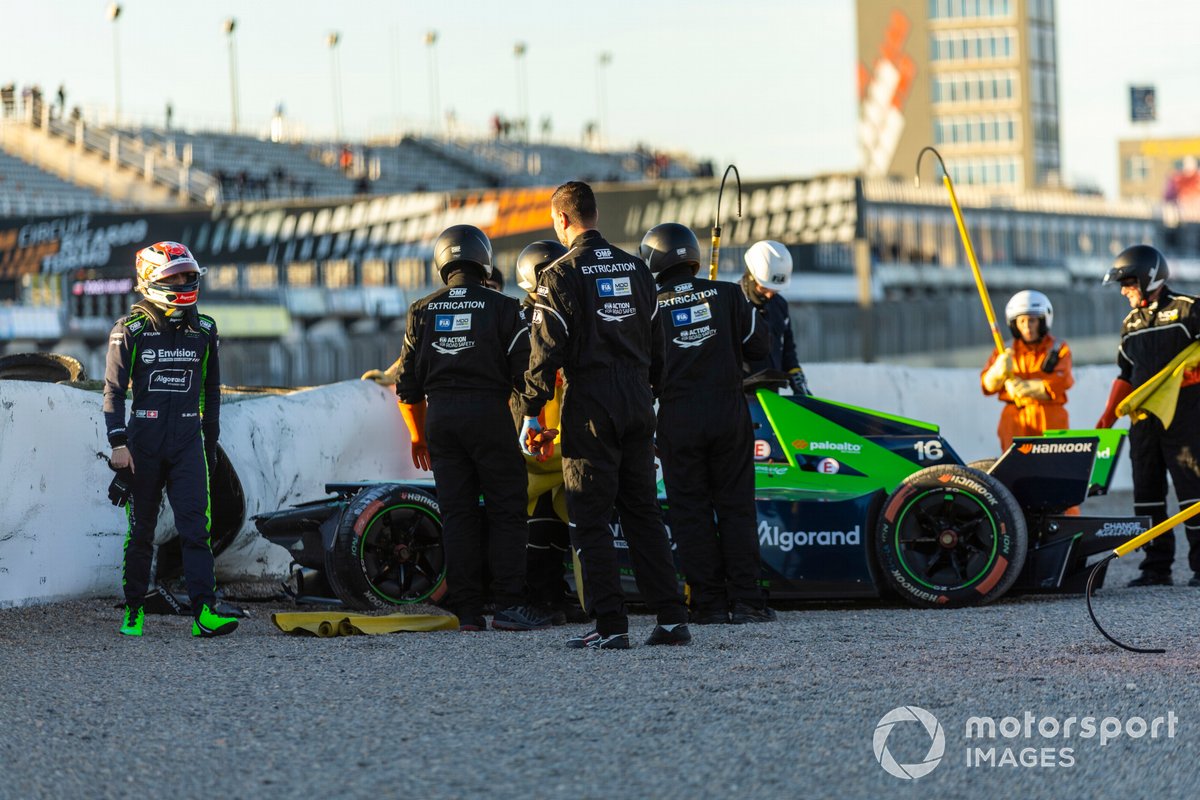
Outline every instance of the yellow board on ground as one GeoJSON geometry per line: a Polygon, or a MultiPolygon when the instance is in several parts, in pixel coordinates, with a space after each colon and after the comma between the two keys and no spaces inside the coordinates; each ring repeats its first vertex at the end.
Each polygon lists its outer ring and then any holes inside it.
{"type": "Polygon", "coordinates": [[[399,632],[428,632],[458,629],[459,619],[452,615],[393,614],[382,616],[348,613],[344,611],[319,611],[315,612],[289,612],[272,614],[272,622],[284,633],[313,635],[322,638],[357,635],[375,635],[399,632]]]}

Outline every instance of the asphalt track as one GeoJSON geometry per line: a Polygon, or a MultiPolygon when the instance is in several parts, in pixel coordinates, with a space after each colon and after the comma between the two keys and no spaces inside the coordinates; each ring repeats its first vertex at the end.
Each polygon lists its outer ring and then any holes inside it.
{"type": "MultiPolygon", "coordinates": [[[[1135,557],[1117,563],[1096,605],[1112,632],[1135,642],[1167,646],[1164,655],[1135,655],[1114,648],[1091,627],[1082,597],[1027,597],[976,609],[923,611],[894,606],[841,604],[807,605],[783,612],[777,625],[696,628],[694,646],[591,653],[565,650],[561,643],[576,627],[531,633],[436,633],[326,639],[290,637],[275,631],[262,604],[234,636],[208,641],[191,640],[186,619],[150,617],[142,641],[118,638],[112,601],[93,600],[0,612],[0,798],[83,797],[215,797],[764,798],[1193,797],[1200,788],[1200,590],[1184,586],[1135,590],[1118,587],[1134,574],[1135,557]],[[901,705],[925,708],[942,727],[945,754],[932,773],[915,780],[892,777],[877,762],[873,741],[879,720],[901,705]],[[999,727],[994,739],[966,738],[969,717],[993,717],[999,727]],[[1109,732],[1118,724],[1123,733],[1108,741],[1078,735],[1088,715],[1109,732]],[[1006,716],[1023,726],[1028,711],[1032,732],[1003,737],[1006,716]],[[1157,738],[1127,736],[1155,718],[1162,717],[1157,738]],[[967,766],[977,747],[993,749],[992,764],[967,766]],[[1072,737],[1039,733],[1070,718],[1072,737]],[[1036,767],[1005,764],[1008,748],[1016,760],[1037,758],[1036,767]]],[[[920,764],[935,740],[918,721],[900,721],[882,741],[897,764],[920,764]]],[[[652,623],[643,615],[633,621],[634,636],[644,638],[652,623]]]]}

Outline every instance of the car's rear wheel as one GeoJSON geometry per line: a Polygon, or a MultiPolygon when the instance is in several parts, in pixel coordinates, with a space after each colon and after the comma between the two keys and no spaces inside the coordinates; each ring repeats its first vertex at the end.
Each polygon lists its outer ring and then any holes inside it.
{"type": "Polygon", "coordinates": [[[340,519],[332,548],[326,559],[331,586],[346,605],[356,609],[371,610],[439,600],[445,591],[445,566],[441,539],[442,525],[439,507],[434,499],[422,491],[399,485],[387,484],[363,489],[351,499],[340,519]]]}
{"type": "Polygon", "coordinates": [[[958,607],[987,603],[1003,595],[1019,576],[1027,554],[1027,534],[1024,517],[1015,499],[1005,486],[984,472],[956,465],[941,465],[922,470],[904,479],[883,505],[875,530],[874,547],[887,585],[912,605],[934,607],[958,607]]]}

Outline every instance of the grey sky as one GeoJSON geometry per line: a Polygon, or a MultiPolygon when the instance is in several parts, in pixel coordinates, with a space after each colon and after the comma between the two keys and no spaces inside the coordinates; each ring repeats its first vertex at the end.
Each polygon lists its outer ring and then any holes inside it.
{"type": "MultiPolygon", "coordinates": [[[[600,52],[613,53],[606,74],[607,117],[612,139],[673,148],[738,164],[744,176],[799,175],[854,168],[856,129],[854,3],[850,0],[758,0],[739,3],[704,0],[614,0],[584,4],[538,0],[344,0],[336,3],[311,0],[126,0],[119,24],[123,106],[125,114],[161,124],[165,103],[173,102],[177,124],[227,127],[230,114],[228,60],[222,19],[236,16],[242,129],[264,129],[277,102],[313,136],[333,135],[333,107],[328,32],[339,31],[345,129],[355,136],[427,125],[430,117],[428,54],[422,36],[436,29],[441,109],[454,109],[461,125],[483,131],[492,113],[517,114],[514,42],[526,41],[529,106],[534,121],[551,115],[556,138],[577,138],[585,122],[597,116],[597,59],[600,52]]],[[[1156,135],[1200,134],[1200,49],[1193,45],[1200,22],[1200,5],[1176,0],[1058,0],[1060,95],[1065,174],[1072,180],[1089,179],[1115,194],[1117,138],[1130,134],[1127,92],[1131,81],[1158,85],[1161,121],[1151,129],[1156,135]]],[[[0,45],[0,82],[39,83],[48,95],[65,83],[69,104],[106,112],[114,105],[113,39],[103,0],[0,0],[4,44],[0,45]]]]}

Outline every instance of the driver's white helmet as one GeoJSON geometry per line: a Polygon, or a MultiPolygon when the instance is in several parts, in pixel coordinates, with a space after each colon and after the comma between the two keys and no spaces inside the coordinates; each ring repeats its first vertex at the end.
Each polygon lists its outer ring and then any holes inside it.
{"type": "Polygon", "coordinates": [[[777,241],[765,240],[756,243],[747,250],[744,258],[749,273],[762,288],[774,291],[786,289],[790,284],[793,265],[791,255],[785,246],[777,241]]]}

